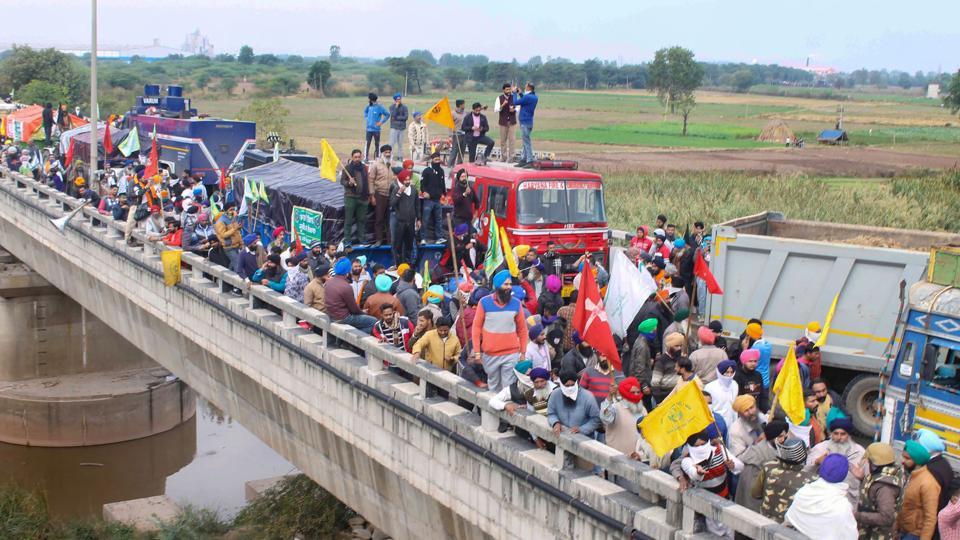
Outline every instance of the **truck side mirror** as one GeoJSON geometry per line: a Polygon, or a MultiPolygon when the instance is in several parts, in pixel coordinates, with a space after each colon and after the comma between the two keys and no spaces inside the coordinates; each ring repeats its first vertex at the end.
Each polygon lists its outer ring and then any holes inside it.
{"type": "Polygon", "coordinates": [[[931,344],[927,344],[924,349],[924,353],[921,365],[920,374],[921,380],[928,381],[933,380],[936,366],[936,360],[939,348],[931,344]]]}

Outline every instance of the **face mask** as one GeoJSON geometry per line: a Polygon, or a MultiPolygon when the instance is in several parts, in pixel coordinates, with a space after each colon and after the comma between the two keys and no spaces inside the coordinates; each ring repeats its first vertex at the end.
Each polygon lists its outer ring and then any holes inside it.
{"type": "Polygon", "coordinates": [[[561,391],[564,396],[569,399],[575,401],[577,398],[579,390],[579,384],[575,384],[571,386],[561,385],[561,391]]]}
{"type": "Polygon", "coordinates": [[[713,446],[708,443],[700,446],[688,446],[690,457],[693,459],[694,463],[700,463],[708,459],[712,454],[714,449],[713,446]]]}

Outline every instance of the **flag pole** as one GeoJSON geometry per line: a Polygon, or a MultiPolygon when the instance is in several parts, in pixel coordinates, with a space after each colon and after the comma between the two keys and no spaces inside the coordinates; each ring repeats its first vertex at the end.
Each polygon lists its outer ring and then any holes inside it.
{"type": "MultiPolygon", "coordinates": [[[[450,243],[449,246],[452,258],[454,270],[454,276],[456,277],[460,268],[456,253],[455,244],[455,240],[451,214],[446,214],[449,238],[450,243]]],[[[466,302],[465,302],[460,306],[459,321],[459,325],[462,330],[465,343],[468,341],[466,334],[466,327],[464,317],[464,313],[466,306],[466,302]]]]}

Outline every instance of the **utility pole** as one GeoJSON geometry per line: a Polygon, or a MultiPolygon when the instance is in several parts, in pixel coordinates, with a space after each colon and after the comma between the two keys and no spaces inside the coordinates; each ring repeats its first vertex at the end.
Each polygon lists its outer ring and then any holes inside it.
{"type": "Polygon", "coordinates": [[[90,124],[91,128],[90,147],[90,172],[88,180],[93,188],[93,182],[96,182],[96,192],[100,193],[99,181],[97,181],[98,155],[98,124],[99,112],[97,102],[97,0],[91,0],[91,47],[90,66],[91,70],[90,87],[90,124]]]}

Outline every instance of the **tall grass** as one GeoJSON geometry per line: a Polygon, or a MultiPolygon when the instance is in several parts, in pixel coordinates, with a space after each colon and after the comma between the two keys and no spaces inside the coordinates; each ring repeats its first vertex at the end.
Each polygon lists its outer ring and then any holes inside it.
{"type": "Polygon", "coordinates": [[[31,540],[35,539],[80,540],[132,540],[136,538],[135,530],[128,525],[116,523],[106,523],[98,519],[62,521],[50,518],[45,498],[40,492],[27,490],[14,485],[0,485],[0,539],[18,539],[31,540]]]}
{"type": "Polygon", "coordinates": [[[663,213],[682,230],[684,226],[699,220],[709,224],[769,210],[782,212],[789,218],[899,228],[960,232],[960,170],[835,186],[823,179],[803,176],[762,176],[723,172],[639,174],[624,172],[611,172],[605,176],[605,195],[608,220],[614,229],[634,230],[640,224],[652,224],[658,214],[663,213]]]}

